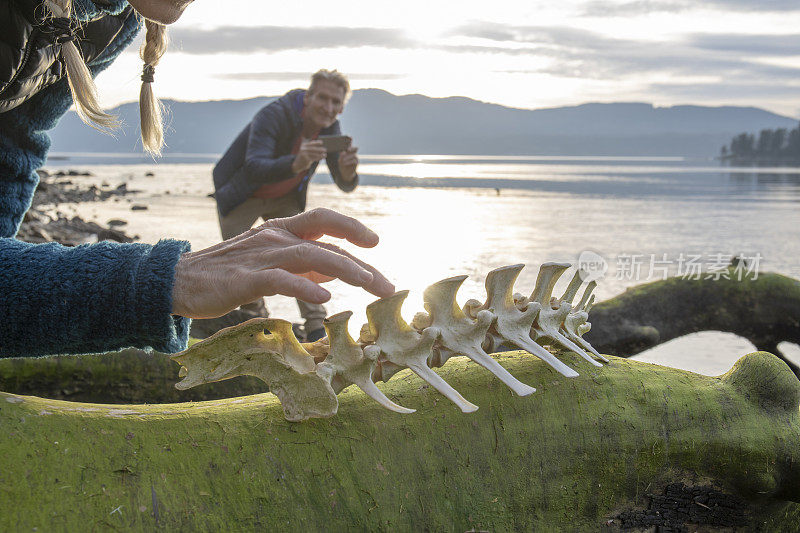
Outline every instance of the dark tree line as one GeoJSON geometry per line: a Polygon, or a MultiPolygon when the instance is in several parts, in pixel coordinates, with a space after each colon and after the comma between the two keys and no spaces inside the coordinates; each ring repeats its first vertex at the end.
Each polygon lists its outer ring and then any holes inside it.
{"type": "Polygon", "coordinates": [[[796,129],[789,130],[785,128],[761,130],[758,135],[742,133],[733,138],[729,146],[722,146],[721,155],[722,160],[761,161],[779,161],[800,162],[800,124],[796,129]]]}

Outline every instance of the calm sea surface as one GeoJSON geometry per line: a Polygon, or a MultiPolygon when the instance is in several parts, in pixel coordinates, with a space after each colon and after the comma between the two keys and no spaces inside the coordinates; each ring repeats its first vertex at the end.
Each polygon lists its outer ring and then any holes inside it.
{"type": "MultiPolygon", "coordinates": [[[[601,300],[612,297],[628,287],[699,267],[711,273],[736,253],[753,259],[750,267],[800,278],[800,168],[721,168],[716,162],[675,158],[610,158],[471,156],[362,156],[360,168],[361,186],[349,195],[338,190],[325,172],[320,172],[311,184],[308,207],[325,206],[361,219],[382,237],[377,248],[355,252],[382,270],[399,288],[412,290],[403,312],[409,321],[422,306],[421,291],[432,282],[461,273],[470,275],[459,295],[460,303],[469,298],[484,299],[483,282],[487,272],[502,265],[526,263],[515,290],[527,294],[533,289],[539,265],[546,261],[576,262],[581,252],[590,251],[602,256],[609,267],[596,292],[601,300]]],[[[212,191],[210,159],[199,156],[196,163],[120,164],[122,159],[108,159],[109,164],[84,164],[85,159],[52,160],[48,166],[90,170],[95,176],[85,179],[142,190],[140,197],[78,206],[78,213],[104,223],[113,218],[128,220],[127,231],[150,243],[166,236],[190,240],[195,251],[220,240],[214,201],[206,196],[212,191]],[[148,211],[130,211],[132,203],[147,204],[148,211]]],[[[700,333],[656,347],[638,358],[711,374],[723,372],[740,356],[754,349],[747,341],[729,334],[700,333]]],[[[355,313],[351,328],[355,332],[365,319],[364,307],[375,298],[337,281],[327,285],[334,295],[327,307],[330,314],[350,309],[355,313]]],[[[297,321],[300,317],[294,302],[278,296],[268,299],[273,316],[297,321]]],[[[572,273],[568,272],[555,291],[559,295],[572,273]]],[[[800,357],[800,348],[784,345],[788,353],[800,357]]]]}

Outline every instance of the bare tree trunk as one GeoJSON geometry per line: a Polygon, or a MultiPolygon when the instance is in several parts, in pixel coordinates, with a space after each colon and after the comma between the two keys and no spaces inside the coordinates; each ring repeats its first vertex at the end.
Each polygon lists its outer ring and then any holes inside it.
{"type": "Polygon", "coordinates": [[[782,341],[800,343],[800,281],[779,274],[763,273],[756,279],[711,279],[692,280],[672,278],[630,288],[620,295],[596,305],[590,313],[591,331],[584,336],[602,353],[628,357],[677,337],[701,331],[715,331],[730,332],[748,339],[760,350],[768,351],[780,357],[800,376],[798,366],[787,360],[776,347],[782,341]]]}

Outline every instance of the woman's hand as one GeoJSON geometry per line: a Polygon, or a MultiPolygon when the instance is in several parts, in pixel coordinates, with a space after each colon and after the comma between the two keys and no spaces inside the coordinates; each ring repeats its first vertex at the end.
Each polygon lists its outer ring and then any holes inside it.
{"type": "Polygon", "coordinates": [[[193,318],[214,318],[261,297],[280,294],[319,304],[330,300],[330,293],[317,284],[337,278],[352,285],[359,286],[381,298],[394,293],[394,286],[374,268],[334,245],[317,241],[323,234],[345,239],[360,247],[374,247],[378,242],[378,236],[357,220],[324,208],[318,208],[292,217],[271,220],[238,236],[203,250],[183,254],[177,263],[173,291],[173,314],[193,318]]]}

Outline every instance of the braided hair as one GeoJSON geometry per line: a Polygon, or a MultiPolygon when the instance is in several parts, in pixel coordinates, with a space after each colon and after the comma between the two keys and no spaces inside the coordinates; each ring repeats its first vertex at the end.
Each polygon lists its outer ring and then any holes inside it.
{"type": "MultiPolygon", "coordinates": [[[[51,15],[46,22],[54,31],[57,43],[61,45],[61,56],[65,65],[68,83],[78,116],[85,123],[105,133],[110,133],[120,125],[118,118],[105,112],[99,102],[97,89],[90,72],[78,49],[75,32],[79,23],[71,18],[73,6],[71,0],[45,0],[44,4],[49,10],[51,15]]],[[[140,51],[140,56],[144,62],[139,100],[141,137],[144,150],[154,155],[160,155],[164,142],[162,118],[162,107],[152,90],[155,68],[166,50],[168,41],[166,27],[162,24],[142,18],[146,29],[144,42],[140,51]]]]}

